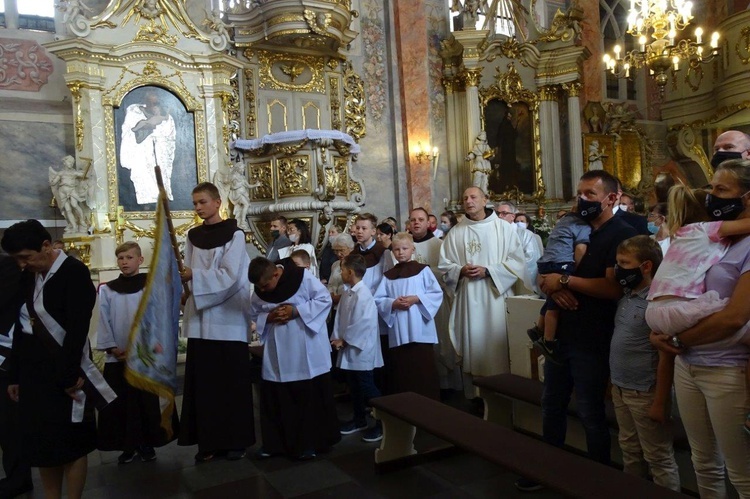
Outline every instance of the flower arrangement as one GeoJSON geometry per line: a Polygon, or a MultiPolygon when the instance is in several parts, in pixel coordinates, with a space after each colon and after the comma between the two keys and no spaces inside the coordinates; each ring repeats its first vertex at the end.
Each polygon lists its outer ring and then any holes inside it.
{"type": "Polygon", "coordinates": [[[551,224],[546,216],[539,217],[531,217],[531,226],[534,232],[539,235],[542,239],[544,245],[546,246],[548,238],[553,227],[553,224],[551,224]]]}

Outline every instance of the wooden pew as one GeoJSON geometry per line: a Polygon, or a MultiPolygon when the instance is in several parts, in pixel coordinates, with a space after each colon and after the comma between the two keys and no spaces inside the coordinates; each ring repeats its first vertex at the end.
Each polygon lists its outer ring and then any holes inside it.
{"type": "MultiPolygon", "coordinates": [[[[498,423],[508,427],[512,427],[512,401],[516,400],[541,407],[541,400],[543,388],[543,384],[539,381],[512,374],[501,374],[490,376],[474,378],[474,384],[478,389],[478,394],[485,402],[485,420],[498,423]]],[[[689,445],[685,431],[680,418],[672,421],[675,448],[689,451],[689,445]]],[[[605,405],[606,420],[611,429],[618,430],[614,407],[609,399],[605,405]]],[[[574,399],[568,409],[568,414],[577,417],[574,399]]]]}
{"type": "Polygon", "coordinates": [[[416,454],[413,440],[417,427],[464,450],[571,497],[598,499],[669,498],[686,497],[681,494],[661,487],[650,482],[624,473],[616,469],[549,445],[500,425],[492,423],[420,395],[409,392],[372,399],[373,415],[382,421],[384,436],[380,448],[375,451],[375,463],[379,464],[407,458],[416,454]]]}

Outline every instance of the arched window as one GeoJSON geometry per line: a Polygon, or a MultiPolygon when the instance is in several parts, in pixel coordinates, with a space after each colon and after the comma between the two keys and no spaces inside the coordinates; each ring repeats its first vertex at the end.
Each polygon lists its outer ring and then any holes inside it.
{"type": "MultiPolygon", "coordinates": [[[[614,54],[613,48],[617,43],[623,48],[623,53],[635,49],[635,41],[627,32],[627,14],[630,4],[630,0],[600,0],[600,21],[602,37],[602,46],[604,53],[614,54]]],[[[602,67],[606,74],[606,95],[607,99],[626,100],[637,100],[636,87],[634,79],[635,71],[631,74],[631,78],[623,79],[617,77],[605,69],[602,63],[602,67]]]]}

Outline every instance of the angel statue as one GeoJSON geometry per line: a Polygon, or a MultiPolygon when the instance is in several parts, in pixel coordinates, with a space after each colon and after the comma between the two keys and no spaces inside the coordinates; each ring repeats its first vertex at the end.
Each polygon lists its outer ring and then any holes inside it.
{"type": "Polygon", "coordinates": [[[233,209],[233,217],[237,220],[239,228],[247,230],[250,228],[247,222],[247,215],[250,205],[250,189],[258,187],[261,183],[250,184],[243,173],[243,168],[242,163],[237,163],[229,170],[229,187],[228,200],[232,203],[233,209]]]}
{"type": "Polygon", "coordinates": [[[84,4],[82,0],[61,0],[56,7],[63,13],[63,23],[69,32],[79,37],[86,37],[90,32],[90,21],[86,17],[84,13],[94,14],[93,10],[84,4]]]}
{"type": "Polygon", "coordinates": [[[90,204],[93,200],[93,193],[94,183],[88,175],[90,162],[85,171],[79,170],[76,166],[76,160],[71,156],[67,156],[62,159],[63,168],[57,171],[49,167],[49,183],[58,207],[66,221],[67,225],[64,231],[65,234],[88,233],[88,221],[90,213],[90,204]]]}
{"type": "Polygon", "coordinates": [[[206,11],[205,12],[207,17],[203,20],[202,25],[207,27],[212,33],[209,42],[210,47],[219,52],[224,51],[231,40],[230,34],[227,28],[233,28],[234,24],[228,24],[224,22],[219,11],[213,12],[206,11]]]}
{"type": "Polygon", "coordinates": [[[468,161],[472,161],[472,167],[471,171],[473,180],[472,185],[481,189],[486,194],[488,191],[488,177],[491,172],[491,165],[489,159],[494,156],[494,152],[488,145],[485,131],[481,131],[476,138],[472,149],[465,158],[468,161]]]}

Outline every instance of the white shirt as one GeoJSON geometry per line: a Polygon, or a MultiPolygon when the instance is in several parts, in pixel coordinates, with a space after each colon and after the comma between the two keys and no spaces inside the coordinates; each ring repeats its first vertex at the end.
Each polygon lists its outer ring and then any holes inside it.
{"type": "Polygon", "coordinates": [[[335,319],[332,339],[342,339],[346,342],[346,346],[338,352],[337,367],[348,370],[369,371],[383,366],[383,361],[379,338],[378,313],[375,301],[369,290],[361,280],[351,288],[343,290],[335,319]]]}
{"type": "MultiPolygon", "coordinates": [[[[100,315],[97,330],[97,350],[105,350],[115,347],[126,351],[129,343],[129,335],[144,291],[142,289],[135,293],[117,293],[106,285],[102,285],[99,290],[99,301],[100,315]]],[[[119,360],[113,355],[107,354],[106,363],[115,363],[119,360]]]]}

